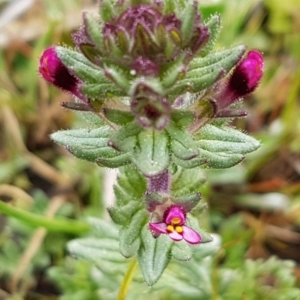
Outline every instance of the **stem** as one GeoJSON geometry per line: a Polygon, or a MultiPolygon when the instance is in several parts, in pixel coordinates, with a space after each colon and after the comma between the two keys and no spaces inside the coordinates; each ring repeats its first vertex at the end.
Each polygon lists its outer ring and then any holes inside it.
{"type": "Polygon", "coordinates": [[[119,291],[118,300],[125,300],[128,290],[133,278],[134,272],[137,266],[137,260],[135,257],[131,262],[127,271],[125,275],[119,291]]]}
{"type": "Polygon", "coordinates": [[[148,192],[151,193],[151,192],[158,193],[169,194],[170,192],[170,182],[171,180],[170,175],[168,170],[165,170],[163,173],[155,177],[150,177],[148,180],[148,192]]]}
{"type": "Polygon", "coordinates": [[[11,217],[13,217],[23,222],[30,226],[37,227],[43,227],[49,231],[54,232],[63,232],[78,235],[88,232],[90,230],[90,226],[84,222],[70,219],[58,218],[50,218],[46,216],[42,215],[37,215],[37,214],[14,207],[0,200],[0,212],[1,212],[11,217]]]}
{"type": "Polygon", "coordinates": [[[118,126],[111,122],[106,118],[102,112],[99,112],[95,114],[100,117],[104,123],[110,127],[114,130],[117,130],[118,128],[118,126]]]}

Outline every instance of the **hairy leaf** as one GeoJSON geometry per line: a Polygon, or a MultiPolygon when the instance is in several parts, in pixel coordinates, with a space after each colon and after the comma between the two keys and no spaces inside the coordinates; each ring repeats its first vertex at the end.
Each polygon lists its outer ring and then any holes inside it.
{"type": "Polygon", "coordinates": [[[227,74],[235,65],[240,59],[245,51],[245,46],[239,46],[234,48],[210,54],[205,57],[201,58],[196,58],[190,63],[189,70],[185,78],[178,80],[174,87],[170,88],[169,93],[176,95],[181,94],[187,91],[190,91],[194,93],[199,92],[204,89],[212,85],[216,81],[227,74]]]}

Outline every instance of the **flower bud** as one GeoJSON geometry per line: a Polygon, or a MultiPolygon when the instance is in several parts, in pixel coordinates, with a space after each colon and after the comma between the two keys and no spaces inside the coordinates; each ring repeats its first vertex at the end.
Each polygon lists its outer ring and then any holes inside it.
{"type": "Polygon", "coordinates": [[[40,59],[39,72],[45,80],[59,88],[65,91],[71,92],[73,94],[77,96],[79,95],[78,91],[78,87],[79,81],[74,75],[70,73],[69,69],[64,65],[58,56],[56,52],[54,47],[50,47],[45,50],[40,59]]]}
{"type": "Polygon", "coordinates": [[[250,51],[246,57],[238,64],[229,80],[229,86],[235,93],[239,97],[244,96],[254,91],[254,89],[258,86],[259,82],[263,75],[263,59],[261,54],[257,51],[250,51]]]}
{"type": "Polygon", "coordinates": [[[226,82],[224,86],[216,96],[218,111],[222,110],[238,100],[239,99],[254,91],[258,85],[263,75],[263,58],[260,52],[252,50],[253,51],[248,52],[247,56],[241,60],[235,68],[231,76],[226,82]]]}

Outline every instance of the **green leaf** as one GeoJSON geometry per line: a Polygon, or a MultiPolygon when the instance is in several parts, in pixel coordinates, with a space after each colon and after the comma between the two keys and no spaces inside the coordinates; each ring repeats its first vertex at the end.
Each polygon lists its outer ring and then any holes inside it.
{"type": "Polygon", "coordinates": [[[112,18],[114,14],[113,4],[111,0],[102,0],[101,3],[101,5],[99,7],[99,11],[101,18],[103,22],[111,21],[112,18]]]}
{"type": "Polygon", "coordinates": [[[191,259],[192,255],[192,249],[185,241],[181,241],[173,244],[172,251],[172,257],[177,260],[182,261],[187,261],[191,259]]]}
{"type": "Polygon", "coordinates": [[[165,63],[164,68],[164,69],[161,73],[160,78],[161,76],[161,81],[162,85],[164,88],[168,88],[174,84],[180,75],[182,75],[184,71],[184,65],[183,61],[184,59],[184,55],[181,55],[183,56],[178,58],[174,61],[173,61],[167,65],[165,63]]]}
{"type": "Polygon", "coordinates": [[[209,54],[211,52],[216,41],[220,31],[220,19],[219,15],[212,15],[205,25],[209,27],[210,32],[210,36],[209,40],[205,46],[200,52],[201,56],[205,56],[209,54]]]}
{"type": "Polygon", "coordinates": [[[105,73],[106,77],[116,84],[116,85],[122,89],[127,92],[130,85],[129,76],[125,71],[121,69],[116,65],[114,65],[110,64],[110,65],[105,67],[105,73]]]}
{"type": "Polygon", "coordinates": [[[141,233],[142,229],[146,222],[147,222],[148,218],[147,212],[143,209],[142,209],[133,215],[128,226],[124,226],[120,229],[120,233],[119,237],[120,241],[120,251],[123,256],[127,258],[136,255],[137,251],[139,250],[141,241],[140,238],[141,233]]]}
{"type": "Polygon", "coordinates": [[[118,175],[117,182],[114,186],[114,193],[116,197],[116,201],[117,205],[123,207],[129,203],[133,203],[133,201],[138,201],[138,203],[142,203],[141,199],[142,199],[145,193],[146,189],[146,182],[145,178],[141,175],[135,167],[131,166],[127,166],[120,169],[120,174],[118,175]]]}
{"type": "Polygon", "coordinates": [[[260,145],[259,141],[252,137],[240,131],[230,127],[226,126],[219,127],[209,124],[201,128],[195,138],[199,140],[197,143],[202,149],[213,152],[219,152],[240,154],[244,154],[252,152],[256,150],[260,145]]]}
{"type": "Polygon", "coordinates": [[[172,199],[175,204],[182,206],[185,211],[190,211],[196,207],[199,203],[201,199],[201,195],[198,191],[198,193],[186,194],[188,195],[181,196],[176,199],[172,199]]]}
{"type": "Polygon", "coordinates": [[[260,143],[255,139],[237,130],[227,126],[217,127],[217,126],[208,124],[202,128],[194,138],[198,140],[197,143],[200,149],[200,158],[207,160],[207,168],[215,168],[219,169],[232,167],[240,162],[244,159],[244,154],[251,152],[255,150],[259,147],[260,143]]]}
{"type": "Polygon", "coordinates": [[[73,73],[86,83],[102,84],[106,83],[110,83],[105,76],[103,70],[102,70],[94,64],[93,64],[84,56],[80,53],[71,49],[59,46],[55,48],[58,56],[66,67],[71,69],[73,73]]]}
{"type": "Polygon", "coordinates": [[[103,111],[104,114],[107,119],[112,122],[118,125],[124,125],[133,121],[134,117],[131,112],[127,111],[123,111],[114,109],[104,108],[103,111]]]}
{"type": "Polygon", "coordinates": [[[135,122],[131,122],[124,126],[119,130],[112,135],[110,140],[110,144],[116,149],[117,149],[122,152],[131,152],[134,148],[136,146],[137,140],[137,136],[141,130],[141,127],[137,124],[135,122]]]}
{"type": "Polygon", "coordinates": [[[143,208],[141,200],[140,202],[136,201],[132,201],[122,206],[113,206],[108,208],[108,213],[109,211],[110,216],[115,223],[119,225],[124,225],[124,226],[129,224],[132,218],[139,209],[143,208]]]}
{"type": "Polygon", "coordinates": [[[131,155],[128,153],[123,153],[125,154],[120,154],[116,156],[112,157],[102,157],[97,159],[96,162],[99,166],[103,167],[114,168],[118,168],[127,165],[131,163],[131,155]]]}
{"type": "Polygon", "coordinates": [[[179,199],[183,196],[189,195],[194,193],[198,193],[201,187],[204,183],[206,179],[201,170],[201,169],[197,168],[193,169],[185,169],[179,168],[173,177],[171,189],[172,193],[172,197],[173,196],[179,199]]]}
{"type": "MultiPolygon", "coordinates": [[[[214,239],[211,243],[201,244],[198,246],[188,247],[193,251],[193,256],[190,261],[183,262],[181,261],[172,260],[164,274],[160,280],[155,286],[156,290],[163,289],[166,293],[169,299],[192,299],[203,300],[212,299],[217,291],[217,296],[221,296],[225,299],[232,299],[230,298],[223,297],[224,293],[219,290],[225,286],[220,287],[219,276],[229,277],[229,281],[227,281],[227,287],[230,283],[230,279],[233,279],[229,271],[219,274],[219,268],[216,269],[214,265],[214,257],[216,253],[220,248],[220,239],[214,234],[214,239]],[[212,284],[211,278],[218,273],[215,283],[218,284],[218,289],[212,284]]],[[[183,247],[183,251],[187,250],[184,245],[184,243],[174,243],[172,250],[177,246],[183,247]]]]}
{"type": "Polygon", "coordinates": [[[123,225],[120,230],[120,252],[126,257],[130,257],[136,254],[139,248],[140,242],[140,231],[149,218],[145,209],[144,210],[143,196],[146,190],[146,182],[143,176],[133,167],[125,167],[120,170],[121,171],[117,179],[117,182],[114,188],[116,199],[116,205],[108,209],[111,217],[118,225],[123,225]]]}
{"type": "Polygon", "coordinates": [[[178,95],[188,91],[195,93],[200,91],[212,85],[216,81],[227,74],[235,65],[240,59],[245,51],[245,46],[239,46],[234,48],[214,53],[202,58],[196,58],[191,61],[186,77],[182,79],[177,81],[175,85],[169,90],[169,94],[178,95]]]}
{"type": "MultiPolygon", "coordinates": [[[[131,186],[132,194],[136,196],[136,198],[140,198],[144,196],[147,187],[147,183],[144,176],[135,168],[131,168],[128,167],[124,168],[124,177],[125,175],[127,179],[131,186]]],[[[123,175],[123,171],[122,169],[122,173],[123,175]]]]}
{"type": "Polygon", "coordinates": [[[128,92],[128,96],[133,97],[135,97],[141,88],[144,89],[150,90],[150,91],[159,95],[163,95],[165,94],[165,90],[162,85],[161,80],[158,78],[152,77],[148,77],[146,81],[144,77],[137,77],[137,78],[131,81],[127,87],[127,91],[129,85],[130,87],[130,88],[128,92]]]}
{"type": "Polygon", "coordinates": [[[166,235],[160,235],[157,239],[153,238],[147,226],[144,226],[142,233],[141,246],[138,252],[138,260],[144,279],[149,286],[153,286],[159,279],[170,261],[171,256],[171,252],[173,241],[166,235]]]}
{"type": "Polygon", "coordinates": [[[121,263],[124,262],[124,258],[119,252],[119,242],[115,239],[103,238],[85,237],[87,238],[75,239],[68,243],[68,249],[72,255],[76,256],[74,257],[85,259],[95,263],[100,264],[102,260],[121,263]]]}
{"type": "Polygon", "coordinates": [[[229,70],[233,67],[234,67],[236,63],[242,56],[245,52],[246,51],[246,47],[242,45],[233,48],[221,51],[215,52],[210,54],[205,57],[198,57],[192,60],[189,66],[189,72],[187,73],[196,74],[198,70],[202,70],[202,68],[206,68],[206,70],[213,70],[217,67],[224,68],[224,70],[229,70]]]}
{"type": "Polygon", "coordinates": [[[103,119],[98,116],[98,115],[91,111],[79,111],[78,113],[82,118],[83,119],[88,122],[90,126],[95,128],[97,127],[101,127],[105,125],[103,122],[103,119]]]}
{"type": "Polygon", "coordinates": [[[102,219],[93,217],[88,217],[86,221],[90,225],[92,230],[91,234],[96,237],[104,237],[116,239],[118,238],[118,230],[114,224],[110,222],[108,222],[102,219]]]}
{"type": "Polygon", "coordinates": [[[173,123],[171,123],[167,126],[166,130],[170,136],[171,138],[171,149],[174,155],[180,159],[184,160],[188,160],[198,156],[199,152],[197,146],[197,145],[193,140],[191,136],[188,131],[178,127],[173,123]]]}
{"type": "Polygon", "coordinates": [[[189,42],[194,32],[195,20],[197,11],[195,8],[195,2],[191,0],[186,0],[185,3],[185,7],[180,16],[181,24],[181,33],[183,41],[183,45],[184,45],[189,42]]]}
{"type": "Polygon", "coordinates": [[[208,151],[201,149],[201,158],[207,161],[206,167],[209,168],[220,169],[229,168],[234,166],[239,163],[245,158],[244,155],[240,154],[231,154],[220,152],[221,153],[216,153],[208,151]]]}
{"type": "Polygon", "coordinates": [[[103,82],[93,83],[83,82],[80,87],[81,90],[83,94],[87,96],[88,98],[100,100],[104,101],[106,97],[119,96],[126,96],[126,95],[123,91],[116,87],[116,85],[112,83],[108,82],[103,82]]]}
{"type": "Polygon", "coordinates": [[[88,34],[88,35],[96,46],[101,49],[101,47],[103,43],[103,38],[101,24],[89,13],[85,13],[84,16],[85,28],[88,34]]]}
{"type": "Polygon", "coordinates": [[[181,126],[185,126],[189,125],[194,121],[195,117],[194,113],[190,111],[185,111],[181,109],[180,110],[172,109],[171,115],[171,119],[180,127],[181,126]]]}
{"type": "Polygon", "coordinates": [[[153,129],[143,130],[138,136],[138,146],[134,150],[132,158],[132,161],[143,174],[147,176],[154,176],[159,174],[165,170],[168,167],[169,163],[168,137],[165,131],[157,131],[153,129]]]}
{"type": "MultiPolygon", "coordinates": [[[[199,157],[194,158],[190,160],[184,160],[180,159],[175,156],[172,157],[172,161],[177,165],[181,167],[186,169],[190,169],[202,166],[207,163],[207,159],[206,158],[202,158],[201,155],[199,157]]],[[[199,153],[201,154],[201,152],[199,153]]]]}
{"type": "Polygon", "coordinates": [[[82,159],[94,162],[99,158],[108,158],[117,156],[120,153],[108,146],[108,138],[113,132],[110,128],[106,126],[101,127],[92,129],[77,129],[61,131],[56,132],[50,136],[54,141],[64,146],[75,156],[82,159]]]}

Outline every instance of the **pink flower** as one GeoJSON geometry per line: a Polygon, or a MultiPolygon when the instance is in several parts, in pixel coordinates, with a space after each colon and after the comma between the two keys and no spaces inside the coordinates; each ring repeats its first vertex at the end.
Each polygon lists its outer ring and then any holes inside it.
{"type": "Polygon", "coordinates": [[[235,68],[232,74],[229,78],[224,87],[220,91],[216,98],[217,100],[219,110],[223,109],[235,102],[239,99],[247,95],[255,90],[259,83],[263,75],[263,58],[260,52],[253,50],[249,51],[245,58],[242,59],[235,68]]]}
{"type": "Polygon", "coordinates": [[[253,91],[258,86],[259,82],[263,75],[263,58],[260,52],[252,50],[248,52],[247,56],[238,64],[233,73],[229,81],[229,85],[232,90],[234,90],[237,95],[241,97],[253,91]]]}
{"type": "Polygon", "coordinates": [[[50,47],[45,50],[40,59],[39,72],[45,80],[59,88],[66,91],[70,92],[80,98],[80,94],[78,90],[78,86],[79,80],[72,74],[70,72],[66,66],[62,62],[58,56],[56,52],[54,47],[50,47]]]}
{"type": "Polygon", "coordinates": [[[174,205],[170,207],[165,211],[164,216],[163,222],[153,222],[149,223],[149,228],[156,233],[163,234],[168,234],[171,239],[175,241],[181,241],[183,238],[187,242],[191,244],[199,244],[201,241],[201,236],[195,231],[191,228],[185,225],[186,219],[186,214],[184,210],[179,206],[174,205]]]}

